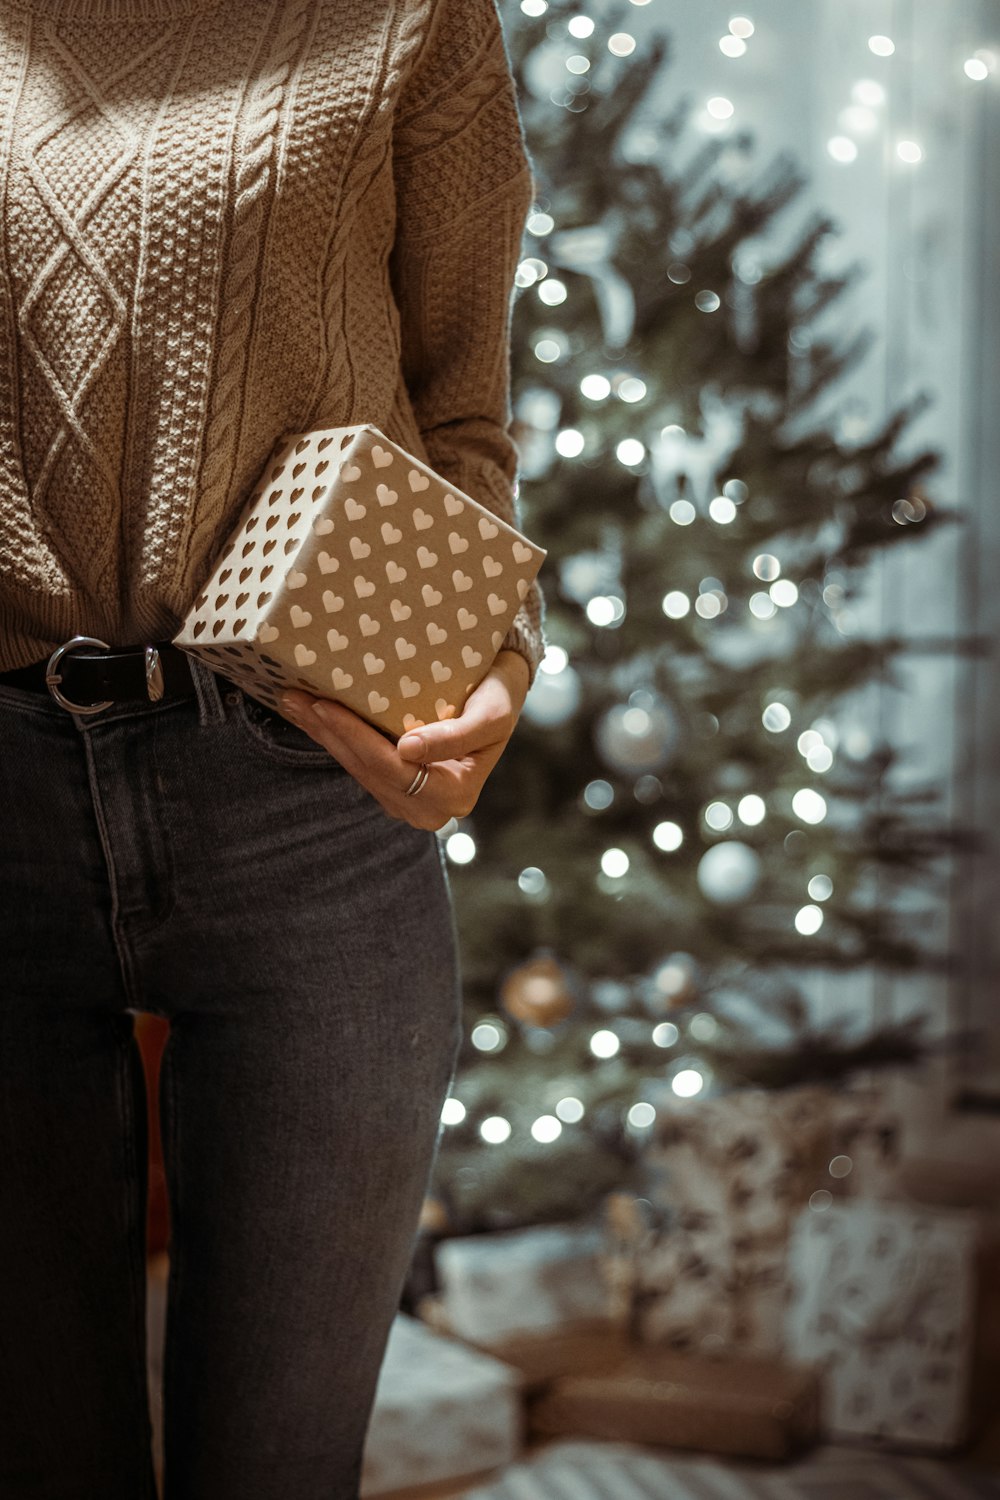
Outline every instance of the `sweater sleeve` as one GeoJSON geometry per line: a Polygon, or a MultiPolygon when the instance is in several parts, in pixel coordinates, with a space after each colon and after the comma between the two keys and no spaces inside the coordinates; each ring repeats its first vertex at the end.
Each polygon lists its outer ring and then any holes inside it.
{"type": "MultiPolygon", "coordinates": [[[[389,271],[400,320],[403,376],[430,464],[444,477],[512,525],[524,531],[516,487],[518,455],[511,433],[510,334],[514,278],[527,214],[534,197],[534,181],[517,107],[515,89],[495,0],[438,0],[431,26],[401,97],[394,126],[393,148],[398,217],[389,271]]],[[[544,596],[536,578],[500,646],[517,650],[528,662],[530,687],[545,651],[544,596]]]]}

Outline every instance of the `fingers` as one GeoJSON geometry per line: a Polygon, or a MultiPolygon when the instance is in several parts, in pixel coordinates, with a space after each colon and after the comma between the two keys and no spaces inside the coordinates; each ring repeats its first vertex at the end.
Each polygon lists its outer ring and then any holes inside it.
{"type": "Polygon", "coordinates": [[[469,697],[460,716],[454,719],[434,721],[400,737],[396,749],[405,760],[415,762],[435,762],[462,758],[475,752],[506,744],[514,726],[514,715],[506,685],[501,679],[486,677],[469,697]]]}
{"type": "Polygon", "coordinates": [[[296,692],[282,695],[282,709],[299,727],[329,750],[364,785],[371,791],[384,784],[398,784],[408,768],[400,765],[399,758],[390,742],[371,725],[341,704],[296,692]]]}
{"type": "Polygon", "coordinates": [[[317,742],[325,746],[355,779],[371,793],[389,814],[419,827],[439,829],[453,818],[467,817],[473,810],[487,778],[506,747],[515,726],[521,700],[523,670],[515,673],[512,687],[509,664],[499,660],[469,695],[458,718],[431,722],[401,736],[395,745],[369,722],[342,703],[293,690],[282,695],[282,710],[317,742]],[[431,771],[418,793],[406,795],[420,763],[431,771]]]}
{"type": "Polygon", "coordinates": [[[390,741],[370,724],[344,705],[297,692],[282,695],[282,711],[315,740],[326,747],[355,779],[368,790],[389,814],[418,827],[437,830],[459,814],[454,807],[466,795],[456,785],[454,771],[442,766],[433,767],[418,795],[406,796],[406,789],[412,784],[418,768],[416,763],[403,761],[390,741]]]}

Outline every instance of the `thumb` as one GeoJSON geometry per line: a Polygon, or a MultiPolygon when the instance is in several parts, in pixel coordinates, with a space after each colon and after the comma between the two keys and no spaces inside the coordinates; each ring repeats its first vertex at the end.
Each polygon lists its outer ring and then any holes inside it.
{"type": "Polygon", "coordinates": [[[426,751],[426,742],[422,736],[412,732],[408,732],[397,741],[397,749],[404,759],[418,761],[422,759],[426,751]]]}

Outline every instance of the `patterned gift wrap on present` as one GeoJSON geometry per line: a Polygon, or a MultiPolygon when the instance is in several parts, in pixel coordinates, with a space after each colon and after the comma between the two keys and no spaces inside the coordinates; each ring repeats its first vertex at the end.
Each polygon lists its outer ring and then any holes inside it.
{"type": "Polygon", "coordinates": [[[641,1341],[653,1345],[661,1344],[679,1351],[741,1350],[777,1356],[782,1350],[786,1283],[786,1249],[784,1241],[763,1247],[743,1248],[722,1234],[705,1235],[678,1229],[660,1236],[644,1260],[636,1293],[636,1332],[641,1341]]]}
{"type": "Polygon", "coordinates": [[[396,1314],[380,1372],[364,1453],[360,1493],[366,1497],[404,1488],[479,1474],[512,1462],[522,1449],[523,1415],[518,1372],[491,1356],[434,1333],[404,1313],[396,1314]]]}
{"type": "Polygon", "coordinates": [[[458,716],[468,697],[488,671],[547,553],[472,497],[457,489],[370,424],[288,435],[281,440],[213,572],[172,642],[277,711],[281,690],[291,687],[341,701],[375,726],[395,736],[422,724],[458,716]]]}
{"type": "Polygon", "coordinates": [[[787,1311],[788,1347],[792,1355],[818,1362],[825,1368],[824,1421],[832,1434],[892,1441],[903,1446],[952,1448],[965,1441],[969,1423],[969,1381],[974,1329],[975,1285],[974,1256],[979,1233],[976,1215],[969,1211],[922,1208],[901,1203],[834,1203],[821,1213],[806,1211],[796,1223],[790,1246],[790,1278],[793,1295],[787,1311]]]}
{"type": "Polygon", "coordinates": [[[604,1238],[599,1225],[569,1223],[445,1239],[435,1247],[435,1260],[442,1287],[442,1311],[457,1335],[482,1344],[516,1331],[556,1328],[579,1319],[604,1314],[606,1298],[599,1257],[604,1238]]]}
{"type": "Polygon", "coordinates": [[[827,1167],[837,1148],[837,1114],[841,1104],[831,1089],[812,1085],[777,1091],[746,1087],[702,1100],[666,1099],[659,1108],[649,1155],[650,1169],[662,1171],[667,1201],[682,1213],[688,1228],[706,1232],[714,1227],[730,1231],[733,1225],[747,1242],[766,1243],[786,1236],[789,1223],[816,1188],[832,1186],[827,1167]]]}
{"type": "Polygon", "coordinates": [[[618,1233],[609,1225],[603,1268],[609,1292],[609,1310],[642,1341],[690,1351],[741,1350],[770,1355],[783,1352],[788,1236],[798,1214],[817,1192],[821,1201],[887,1180],[887,1173],[871,1171],[871,1137],[886,1125],[883,1101],[864,1092],[852,1097],[818,1084],[777,1091],[748,1088],[701,1100],[663,1100],[646,1157],[650,1178],[649,1196],[662,1221],[644,1228],[637,1220],[630,1232],[627,1213],[618,1233]],[[867,1170],[854,1172],[854,1159],[867,1170]]]}

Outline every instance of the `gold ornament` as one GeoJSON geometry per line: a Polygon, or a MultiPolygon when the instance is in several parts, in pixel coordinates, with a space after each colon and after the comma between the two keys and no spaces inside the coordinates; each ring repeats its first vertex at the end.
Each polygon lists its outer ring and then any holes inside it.
{"type": "Polygon", "coordinates": [[[500,987],[500,1000],[503,1007],[512,1017],[524,1023],[540,1027],[549,1027],[566,1018],[575,1006],[565,970],[553,957],[538,957],[521,964],[508,974],[500,987]]]}
{"type": "Polygon", "coordinates": [[[429,1196],[423,1202],[419,1220],[419,1230],[426,1233],[437,1234],[443,1233],[448,1229],[450,1222],[448,1213],[443,1203],[439,1199],[429,1196]]]}

